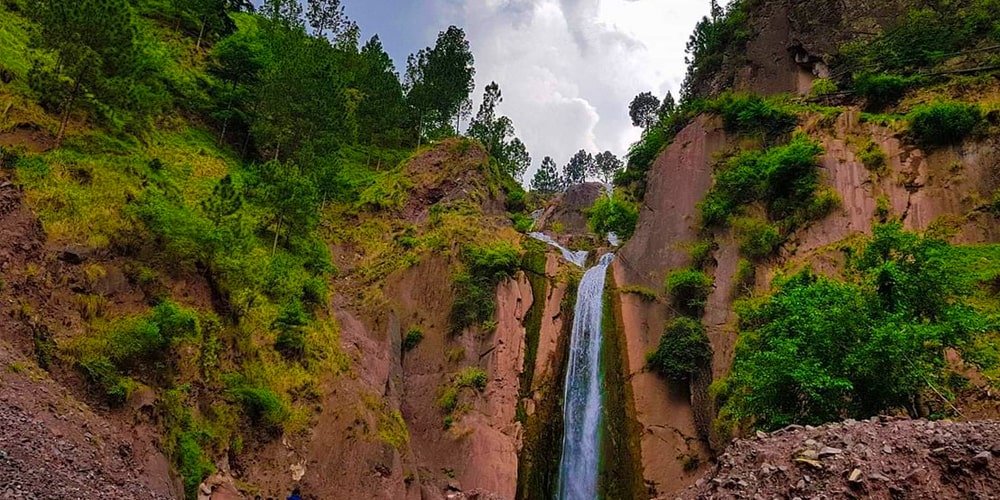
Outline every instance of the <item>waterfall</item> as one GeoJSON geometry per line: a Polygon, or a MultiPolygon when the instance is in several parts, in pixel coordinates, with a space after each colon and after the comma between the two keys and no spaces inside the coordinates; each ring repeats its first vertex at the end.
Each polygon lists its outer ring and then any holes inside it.
{"type": "Polygon", "coordinates": [[[527,235],[532,238],[546,243],[558,249],[566,260],[580,267],[584,267],[588,253],[586,250],[577,251],[571,251],[561,245],[552,238],[545,234],[540,232],[532,232],[527,235]]]}
{"type": "Polygon", "coordinates": [[[558,499],[563,500],[592,500],[597,498],[597,484],[600,448],[600,429],[602,417],[602,390],[600,376],[600,362],[602,339],[603,296],[607,269],[614,257],[613,253],[602,256],[598,264],[586,271],[579,285],[570,344],[570,355],[565,384],[564,401],[564,425],[563,444],[558,485],[558,499]]]}

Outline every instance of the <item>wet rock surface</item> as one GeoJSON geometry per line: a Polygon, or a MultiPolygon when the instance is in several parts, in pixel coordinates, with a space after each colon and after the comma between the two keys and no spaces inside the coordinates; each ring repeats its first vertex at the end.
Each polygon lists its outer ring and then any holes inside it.
{"type": "Polygon", "coordinates": [[[795,425],[761,436],[736,441],[721,455],[713,471],[677,497],[686,499],[861,498],[886,499],[909,498],[961,499],[1000,498],[1000,422],[958,422],[913,420],[890,417],[876,417],[862,422],[852,420],[816,427],[795,425]]]}

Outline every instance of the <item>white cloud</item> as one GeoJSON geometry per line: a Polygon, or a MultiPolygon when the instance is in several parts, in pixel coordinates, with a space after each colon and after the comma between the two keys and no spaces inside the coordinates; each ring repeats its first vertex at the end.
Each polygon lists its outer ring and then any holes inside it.
{"type": "Polygon", "coordinates": [[[579,148],[594,151],[608,149],[623,156],[630,143],[638,138],[639,131],[631,126],[627,111],[628,102],[639,92],[652,91],[661,96],[671,89],[676,95],[684,74],[684,46],[695,24],[709,9],[709,0],[432,0],[438,19],[465,28],[476,57],[477,98],[489,81],[498,81],[504,96],[501,112],[510,116],[532,155],[536,167],[544,156],[551,156],[561,165],[579,148]]]}

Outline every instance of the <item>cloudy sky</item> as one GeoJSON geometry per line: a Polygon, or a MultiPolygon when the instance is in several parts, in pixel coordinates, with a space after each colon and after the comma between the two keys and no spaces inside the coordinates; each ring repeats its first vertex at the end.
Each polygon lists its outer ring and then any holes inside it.
{"type": "Polygon", "coordinates": [[[684,74],[684,46],[696,22],[709,11],[709,0],[343,0],[349,15],[360,24],[365,39],[377,33],[400,68],[408,54],[433,43],[438,32],[453,24],[465,28],[476,59],[476,109],[484,87],[493,80],[499,84],[505,98],[500,111],[511,118],[534,160],[527,179],[545,156],[551,156],[562,166],[579,148],[594,152],[608,150],[622,156],[640,133],[630,123],[626,105],[641,91],[652,91],[661,97],[670,89],[676,95],[684,74]]]}

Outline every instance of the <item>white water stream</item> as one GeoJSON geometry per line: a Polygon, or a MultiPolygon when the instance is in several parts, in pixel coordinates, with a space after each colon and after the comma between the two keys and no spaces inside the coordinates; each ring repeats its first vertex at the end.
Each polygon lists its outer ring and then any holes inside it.
{"type": "Polygon", "coordinates": [[[565,384],[563,445],[558,484],[558,499],[563,500],[592,500],[597,498],[597,483],[600,452],[600,429],[602,417],[602,395],[600,375],[600,362],[602,339],[603,296],[607,269],[614,257],[613,253],[601,256],[598,264],[586,271],[580,283],[577,295],[570,347],[570,356],[565,384]]]}
{"type": "Polygon", "coordinates": [[[580,267],[584,267],[589,252],[585,250],[577,251],[572,251],[564,247],[552,238],[545,234],[540,232],[533,232],[528,234],[528,236],[535,239],[546,243],[554,247],[560,251],[565,260],[575,264],[580,267]]]}

